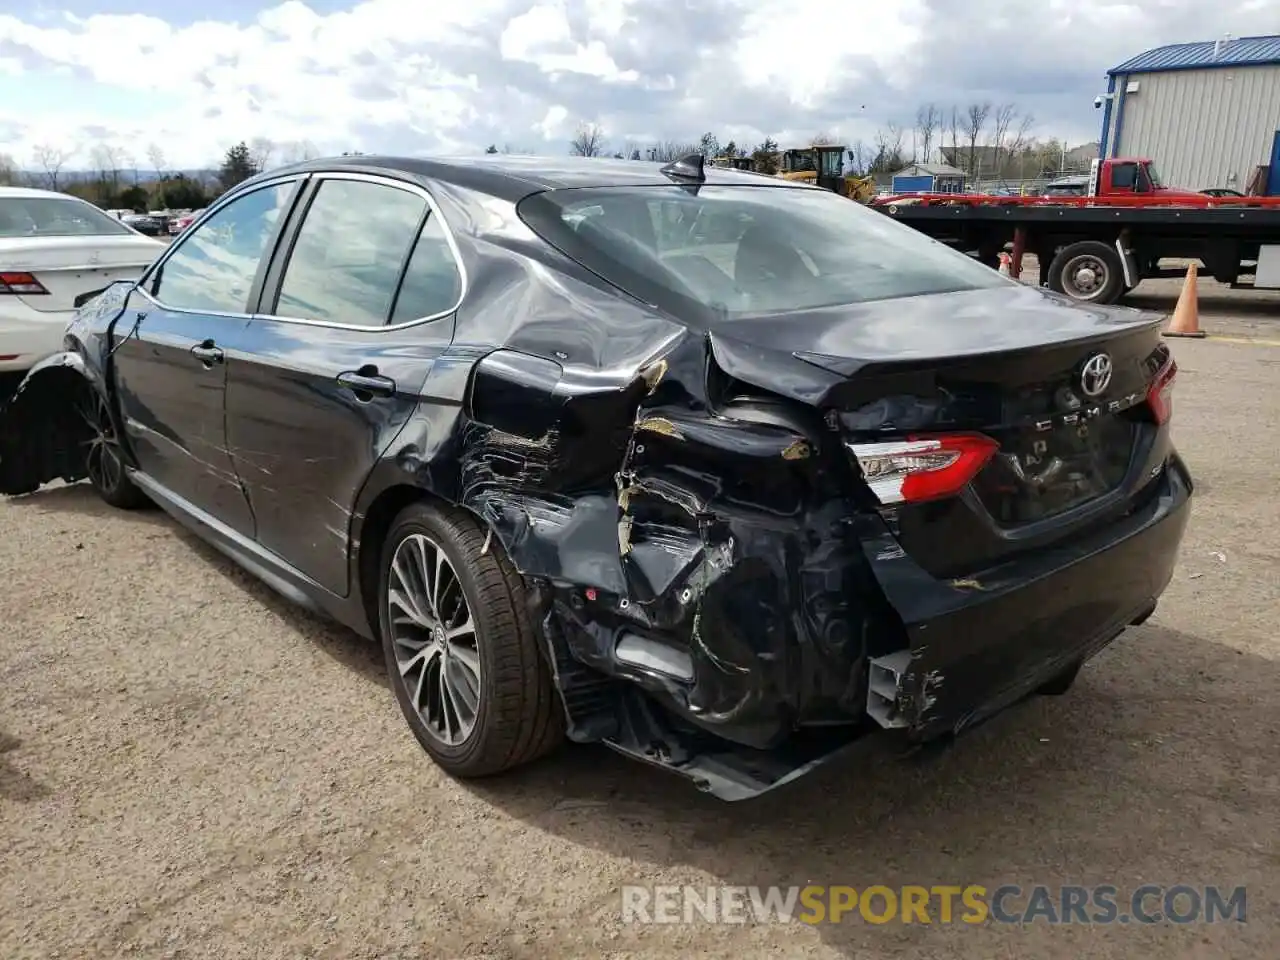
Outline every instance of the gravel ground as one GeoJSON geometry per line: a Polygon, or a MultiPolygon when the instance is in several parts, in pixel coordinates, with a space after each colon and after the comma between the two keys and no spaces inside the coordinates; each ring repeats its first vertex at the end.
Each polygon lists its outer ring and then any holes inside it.
{"type": "MultiPolygon", "coordinates": [[[[419,751],[394,704],[377,651],[351,634],[298,612],[157,513],[122,515],[100,504],[85,486],[57,487],[0,506],[0,799],[0,958],[177,957],[683,958],[1116,957],[1275,958],[1280,788],[1280,646],[1274,629],[1280,608],[1280,508],[1274,494],[1280,436],[1280,346],[1211,341],[1175,341],[1180,366],[1175,435],[1199,482],[1195,512],[1175,579],[1156,615],[1089,664],[1069,696],[1034,700],[1002,715],[936,757],[903,763],[874,750],[754,802],[724,806],[680,781],[595,748],[573,748],[507,779],[466,786],[443,777],[419,751]],[[1125,891],[1143,882],[1248,885],[1248,924],[1127,926],[755,925],[623,926],[618,917],[622,884],[1114,884],[1125,891]]],[[[1268,333],[1280,316],[1241,306],[1236,317],[1208,316],[1205,326],[1268,333]]]]}

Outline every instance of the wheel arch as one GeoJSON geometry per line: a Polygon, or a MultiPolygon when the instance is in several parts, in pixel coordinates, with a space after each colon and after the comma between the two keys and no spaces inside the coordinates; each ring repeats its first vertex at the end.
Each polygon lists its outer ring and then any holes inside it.
{"type": "Polygon", "coordinates": [[[0,493],[15,495],[31,492],[54,480],[77,481],[87,476],[82,450],[91,433],[77,406],[77,401],[88,394],[104,401],[112,417],[116,416],[101,376],[78,351],[64,351],[45,358],[30,369],[0,414],[0,493]]]}
{"type": "Polygon", "coordinates": [[[378,596],[379,592],[380,564],[383,545],[395,519],[404,508],[414,502],[425,501],[448,505],[448,501],[426,487],[408,482],[396,482],[379,490],[364,513],[360,526],[354,552],[354,580],[358,584],[363,613],[372,637],[378,637],[379,623],[378,596]]]}

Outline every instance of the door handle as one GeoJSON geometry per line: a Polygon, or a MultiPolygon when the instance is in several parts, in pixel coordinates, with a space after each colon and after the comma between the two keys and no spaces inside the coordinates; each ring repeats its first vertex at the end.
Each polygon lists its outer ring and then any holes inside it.
{"type": "Polygon", "coordinates": [[[386,397],[394,396],[397,385],[393,379],[377,374],[377,367],[363,367],[359,370],[340,373],[337,377],[337,381],[340,385],[348,388],[356,395],[357,399],[366,402],[375,396],[386,397]]]}
{"type": "Polygon", "coordinates": [[[207,339],[191,348],[190,353],[208,367],[216,363],[221,363],[224,358],[224,351],[217,347],[212,339],[207,339]]]}

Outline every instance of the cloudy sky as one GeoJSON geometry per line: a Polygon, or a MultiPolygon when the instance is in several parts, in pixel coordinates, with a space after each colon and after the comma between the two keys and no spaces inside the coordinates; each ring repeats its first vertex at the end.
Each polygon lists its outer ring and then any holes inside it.
{"type": "Polygon", "coordinates": [[[756,144],[767,134],[784,143],[824,130],[851,144],[891,122],[911,127],[918,105],[932,100],[945,108],[974,101],[1013,102],[1036,119],[1035,134],[1077,143],[1097,138],[1101,113],[1092,107],[1108,68],[1150,47],[1170,43],[1280,32],[1280,0],[1021,0],[889,0],[872,4],[804,4],[794,0],[319,0],[262,3],[239,0],[0,0],[0,150],[30,168],[35,144],[49,144],[77,153],[69,167],[86,166],[93,146],[108,141],[145,165],[149,145],[158,143],[171,167],[214,166],[227,147],[240,140],[309,141],[322,152],[468,152],[493,143],[531,152],[563,153],[578,122],[600,123],[614,148],[658,140],[687,140],[713,129],[722,141],[756,144]]]}

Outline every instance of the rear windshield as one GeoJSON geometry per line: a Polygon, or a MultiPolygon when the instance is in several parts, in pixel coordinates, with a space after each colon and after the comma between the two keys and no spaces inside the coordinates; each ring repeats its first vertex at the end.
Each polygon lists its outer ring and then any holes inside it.
{"type": "Polygon", "coordinates": [[[114,217],[85,202],[70,198],[30,197],[11,197],[0,199],[0,238],[86,236],[130,234],[130,230],[114,217]]]}
{"type": "Polygon", "coordinates": [[[768,186],[705,186],[696,190],[676,185],[555,190],[531,196],[520,203],[520,215],[540,236],[598,275],[647,302],[692,301],[721,318],[789,313],[848,304],[993,287],[1006,282],[995,272],[960,253],[851,200],[826,191],[768,186]]]}

